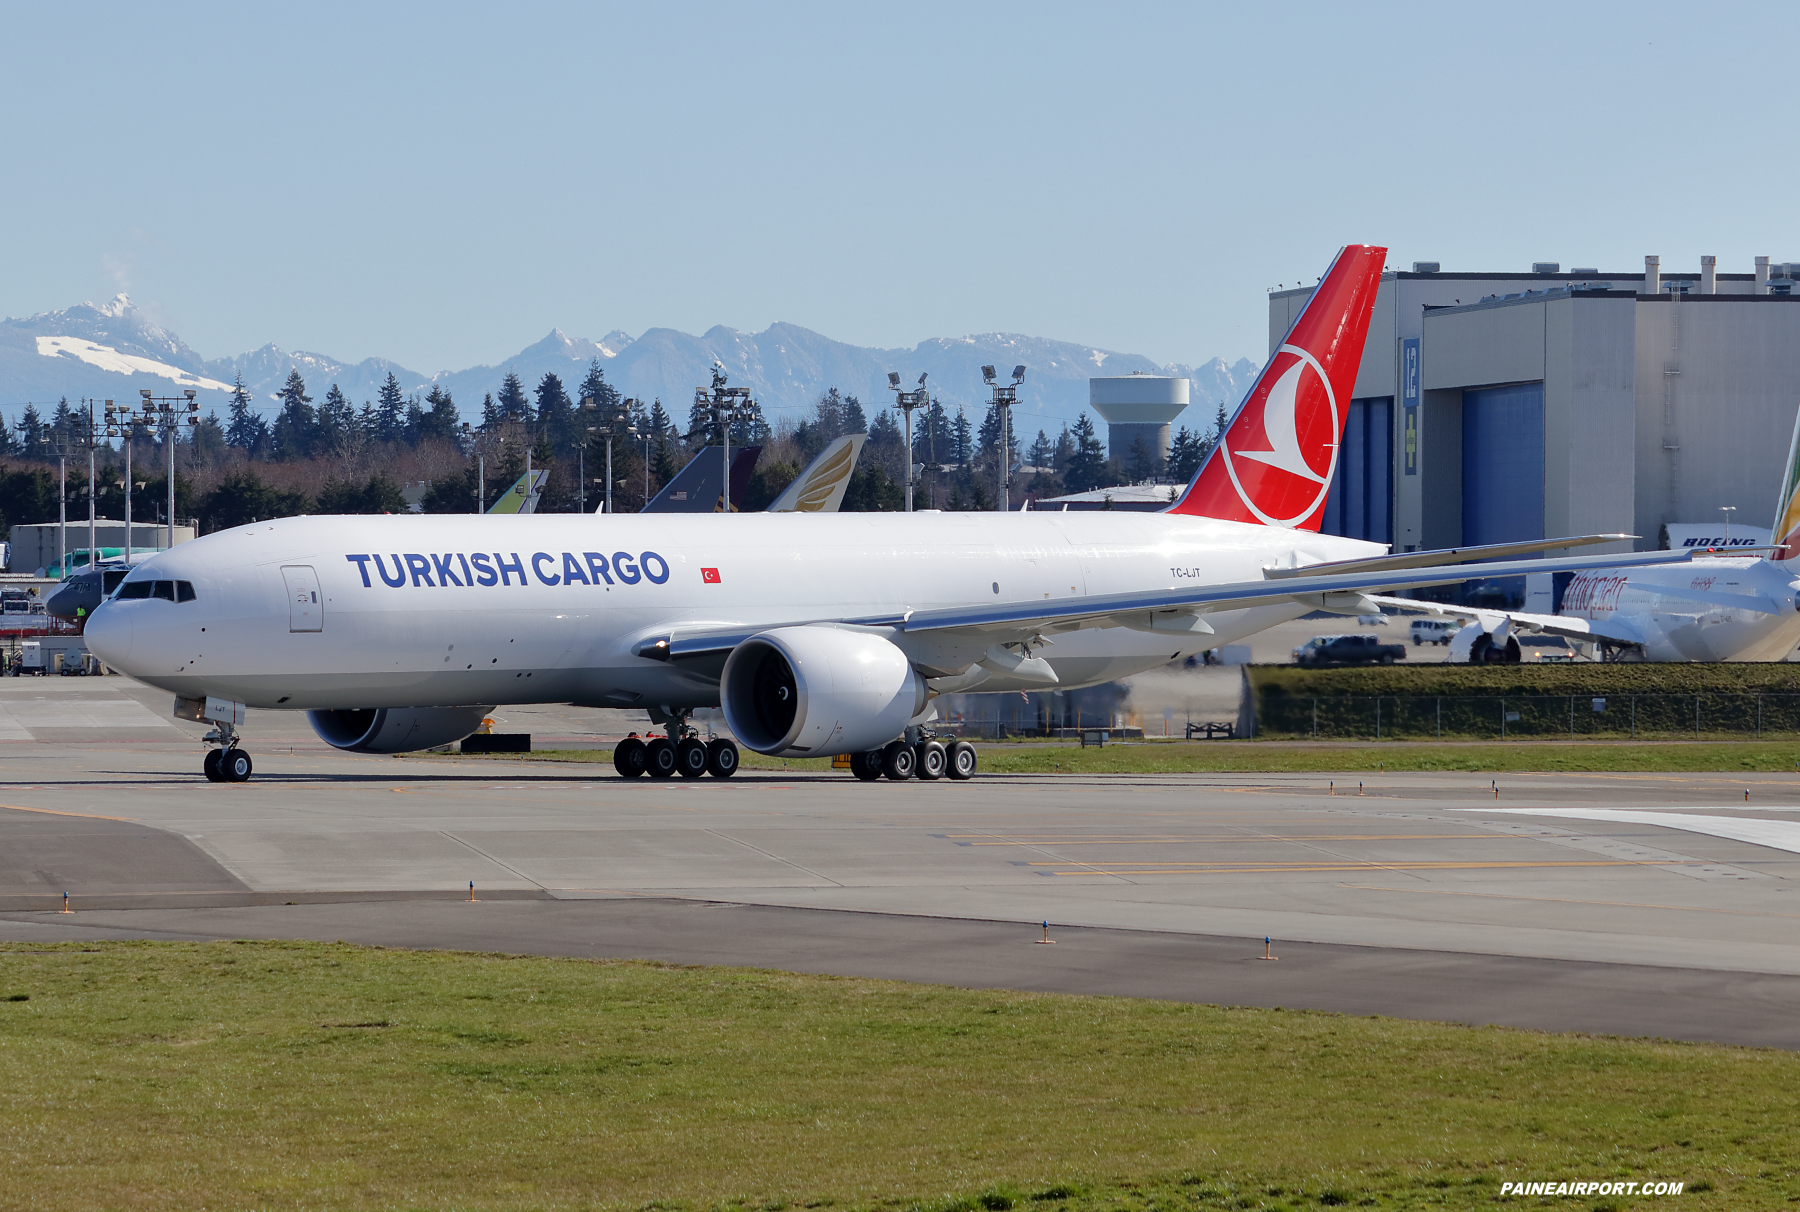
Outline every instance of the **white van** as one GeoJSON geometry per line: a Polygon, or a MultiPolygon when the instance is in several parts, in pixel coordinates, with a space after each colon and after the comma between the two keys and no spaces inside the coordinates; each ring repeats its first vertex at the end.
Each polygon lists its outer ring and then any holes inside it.
{"type": "Polygon", "coordinates": [[[1416,647],[1427,643],[1438,645],[1448,645],[1463,624],[1455,620],[1436,618],[1421,618],[1412,620],[1410,627],[1411,642],[1416,647]]]}

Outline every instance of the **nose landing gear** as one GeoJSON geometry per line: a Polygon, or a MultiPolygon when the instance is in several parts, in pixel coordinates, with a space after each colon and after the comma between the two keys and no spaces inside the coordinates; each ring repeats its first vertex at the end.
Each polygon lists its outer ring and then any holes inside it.
{"type": "Polygon", "coordinates": [[[214,782],[246,782],[253,772],[253,764],[249,755],[237,747],[237,738],[234,726],[228,723],[219,723],[202,739],[210,743],[217,743],[220,747],[208,751],[203,761],[203,773],[208,780],[214,782]]]}

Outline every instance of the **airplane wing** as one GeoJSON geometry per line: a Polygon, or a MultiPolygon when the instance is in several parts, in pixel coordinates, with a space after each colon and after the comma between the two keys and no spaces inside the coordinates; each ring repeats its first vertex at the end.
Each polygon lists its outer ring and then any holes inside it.
{"type": "MultiPolygon", "coordinates": [[[[1170,634],[1211,633],[1203,617],[1207,612],[1298,601],[1317,608],[1351,609],[1368,600],[1365,591],[1460,583],[1470,578],[1470,568],[1453,563],[1398,570],[1348,571],[1306,578],[1272,577],[1257,581],[1001,604],[914,610],[872,617],[797,619],[751,627],[726,626],[683,629],[639,643],[635,655],[660,660],[719,658],[749,636],[772,627],[821,623],[894,629],[899,634],[942,640],[947,649],[980,651],[981,644],[990,645],[988,655],[1006,645],[1032,642],[1044,635],[1090,627],[1120,626],[1170,634]]],[[[1692,556],[1688,550],[1492,562],[1479,566],[1483,576],[1513,576],[1537,573],[1686,562],[1692,556]]]]}
{"type": "Polygon", "coordinates": [[[1473,608],[1368,594],[1370,601],[1380,606],[1407,610],[1479,623],[1485,631],[1495,631],[1502,621],[1510,621],[1513,627],[1572,639],[1590,641],[1599,640],[1617,644],[1642,645],[1646,641],[1639,629],[1621,620],[1608,620],[1603,623],[1572,617],[1486,608],[1473,608]]]}
{"type": "Polygon", "coordinates": [[[766,512],[838,512],[867,435],[855,434],[838,438],[827,446],[768,508],[766,512]]]}

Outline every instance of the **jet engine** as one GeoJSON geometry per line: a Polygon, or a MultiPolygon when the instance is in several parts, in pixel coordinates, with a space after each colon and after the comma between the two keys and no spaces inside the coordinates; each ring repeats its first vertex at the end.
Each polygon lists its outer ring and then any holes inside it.
{"type": "Polygon", "coordinates": [[[737,645],[725,663],[721,681],[721,702],[726,721],[739,742],[760,753],[777,756],[814,756],[871,751],[899,737],[927,702],[927,687],[900,649],[882,637],[819,624],[764,631],[737,645]]]}
{"type": "Polygon", "coordinates": [[[1510,627],[1505,620],[1498,626],[1489,631],[1480,621],[1466,624],[1452,638],[1447,658],[1448,663],[1494,664],[1519,662],[1522,654],[1518,639],[1510,633],[1510,627]]]}
{"type": "Polygon", "coordinates": [[[492,707],[463,706],[443,708],[397,708],[312,710],[307,713],[309,721],[319,736],[335,748],[366,753],[395,753],[422,750],[456,742],[474,733],[492,707]]]}

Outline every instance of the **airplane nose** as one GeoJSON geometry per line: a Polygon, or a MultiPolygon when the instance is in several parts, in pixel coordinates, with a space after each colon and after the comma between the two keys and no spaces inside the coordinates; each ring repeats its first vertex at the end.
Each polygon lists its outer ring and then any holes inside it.
{"type": "Polygon", "coordinates": [[[88,648],[100,661],[109,667],[122,670],[126,668],[132,645],[132,630],[121,617],[125,612],[109,604],[102,604],[89,618],[83,632],[88,648]]]}

